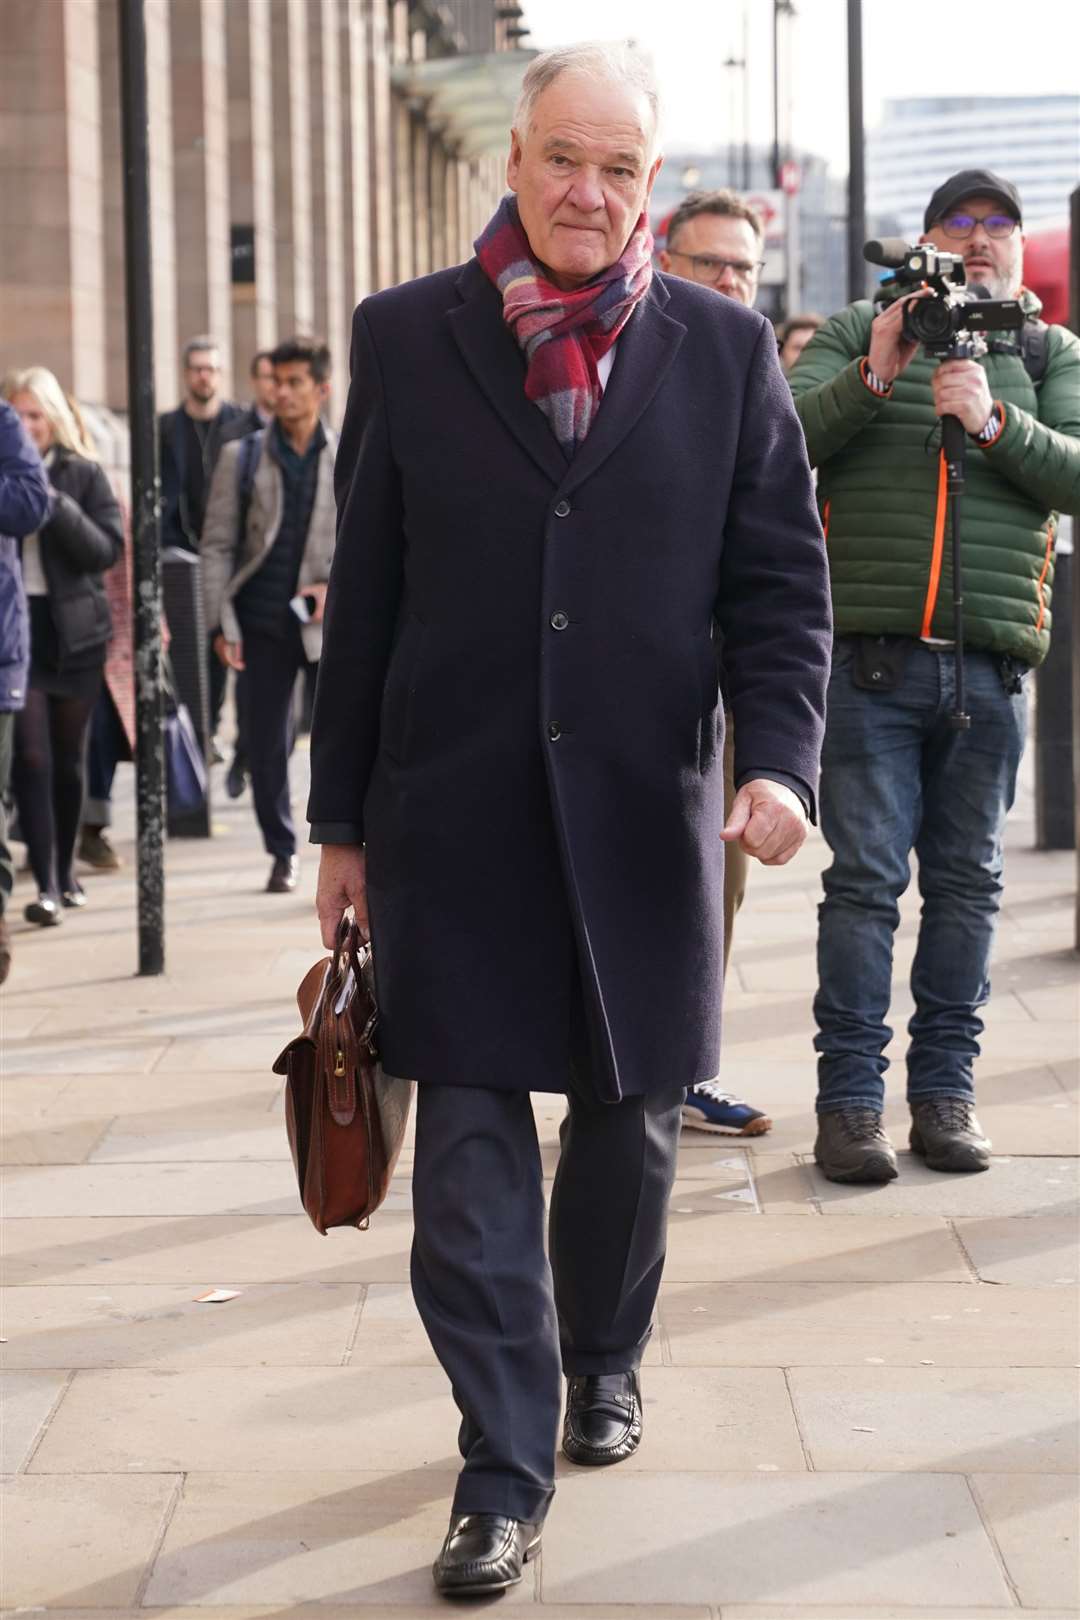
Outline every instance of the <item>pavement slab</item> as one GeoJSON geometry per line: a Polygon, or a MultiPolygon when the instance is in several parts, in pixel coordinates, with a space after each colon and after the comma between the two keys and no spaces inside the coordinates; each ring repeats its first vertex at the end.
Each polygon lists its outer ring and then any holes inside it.
{"type": "Polygon", "coordinates": [[[1071,1476],[1054,1475],[976,1474],[971,1481],[977,1502],[1001,1554],[1020,1601],[1025,1607],[1062,1605],[1080,1609],[1080,1523],[1077,1512],[1079,1479],[1071,1476]]]}
{"type": "Polygon", "coordinates": [[[1065,1291],[1015,1287],[1007,1289],[969,1283],[818,1283],[806,1281],[718,1283],[663,1283],[660,1294],[659,1313],[675,1366],[744,1365],[751,1344],[753,1360],[781,1366],[934,1365],[957,1367],[1075,1367],[1077,1359],[1077,1320],[1074,1299],[1065,1291]],[[843,1332],[837,1332],[838,1313],[843,1315],[843,1332]]]}
{"type": "Polygon", "coordinates": [[[96,1216],[139,1215],[257,1214],[280,1215],[294,1214],[299,1205],[292,1165],[280,1161],[232,1162],[226,1174],[212,1162],[55,1166],[9,1170],[4,1178],[4,1210],[8,1220],[34,1216],[89,1218],[96,1216]]]}
{"type": "Polygon", "coordinates": [[[797,1215],[770,1212],[768,1219],[742,1224],[736,1243],[718,1242],[714,1227],[707,1219],[671,1219],[664,1277],[666,1282],[696,1281],[907,1282],[918,1281],[967,1282],[974,1272],[947,1222],[934,1216],[852,1217],[844,1222],[808,1221],[797,1215]]]}
{"type": "Polygon", "coordinates": [[[960,1176],[940,1174],[927,1168],[919,1157],[906,1152],[899,1154],[900,1173],[898,1179],[884,1186],[850,1186],[829,1182],[812,1163],[804,1168],[824,1215],[882,1215],[925,1212],[929,1209],[948,1217],[1030,1215],[1064,1215],[1080,1210],[1080,1161],[1074,1158],[994,1158],[990,1172],[960,1176]]]}
{"type": "MultiPolygon", "coordinates": [[[[145,1593],[145,1604],[337,1603],[357,1606],[375,1615],[406,1603],[424,1603],[432,1598],[430,1566],[446,1529],[454,1473],[403,1468],[400,1472],[198,1475],[188,1478],[145,1593]]],[[[500,1610],[534,1604],[535,1565],[526,1567],[526,1579],[500,1602],[500,1610]]]]}
{"type": "Polygon", "coordinates": [[[275,1216],[226,1215],[161,1217],[103,1216],[80,1221],[62,1217],[34,1217],[8,1222],[4,1238],[4,1278],[9,1285],[36,1283],[160,1284],[205,1282],[206,1277],[229,1278],[235,1284],[274,1282],[379,1282],[408,1280],[413,1225],[409,1216],[380,1213],[367,1232],[336,1228],[325,1236],[316,1232],[305,1215],[292,1213],[275,1216]]]}
{"type": "Polygon", "coordinates": [[[4,1600],[6,1605],[86,1607],[100,1615],[135,1601],[180,1482],[167,1476],[123,1477],[101,1473],[76,1477],[44,1477],[25,1474],[0,1483],[4,1536],[4,1600]]]}
{"type": "Polygon", "coordinates": [[[1020,1474],[1075,1473],[1080,1465],[1076,1430],[1080,1393],[1074,1369],[1012,1368],[866,1367],[796,1368],[788,1374],[793,1402],[812,1467],[822,1470],[887,1470],[956,1473],[993,1472],[1020,1474]]]}
{"type": "Polygon", "coordinates": [[[770,1600],[804,1604],[905,1602],[937,1615],[944,1604],[964,1602],[1008,1607],[1010,1593],[965,1480],[926,1474],[855,1476],[843,1474],[701,1476],[683,1473],[618,1475],[599,1492],[591,1479],[577,1475],[558,1491],[549,1517],[542,1568],[543,1601],[664,1601],[676,1568],[681,1598],[718,1604],[770,1600]]]}
{"type": "Polygon", "coordinates": [[[980,1278],[989,1283],[1061,1287],[1080,1284],[1080,1253],[1077,1241],[1078,1229],[1075,1217],[1069,1214],[1032,1217],[999,1217],[958,1219],[953,1224],[958,1239],[980,1278]]]}
{"type": "Polygon", "coordinates": [[[218,1287],[231,1289],[234,1279],[209,1274],[196,1287],[110,1285],[108,1292],[92,1285],[24,1287],[5,1290],[2,1306],[6,1337],[5,1362],[9,1367],[80,1368],[175,1367],[338,1366],[346,1359],[358,1318],[364,1290],[357,1285],[316,1283],[248,1284],[239,1297],[219,1304],[197,1303],[197,1295],[218,1287]]]}
{"type": "Polygon", "coordinates": [[[394,1471],[439,1463],[444,1469],[456,1466],[458,1421],[440,1368],[269,1367],[78,1371],[31,1464],[39,1473],[232,1471],[257,1473],[300,1470],[317,1461],[323,1467],[394,1471]]]}
{"type": "Polygon", "coordinates": [[[183,1117],[156,1118],[153,1114],[126,1115],[109,1125],[88,1157],[91,1163],[228,1163],[232,1161],[289,1161],[290,1153],[286,1134],[281,1118],[268,1114],[263,1119],[249,1111],[233,1114],[201,1110],[202,1118],[198,1121],[193,1110],[183,1117]]]}
{"type": "Polygon", "coordinates": [[[0,1376],[0,1473],[13,1475],[25,1467],[51,1415],[58,1405],[69,1382],[70,1374],[65,1371],[4,1371],[0,1376]]]}

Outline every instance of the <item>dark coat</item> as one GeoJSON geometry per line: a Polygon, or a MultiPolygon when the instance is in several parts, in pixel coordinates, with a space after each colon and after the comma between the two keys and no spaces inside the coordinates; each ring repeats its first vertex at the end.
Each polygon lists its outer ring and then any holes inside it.
{"type": "Polygon", "coordinates": [[[268,425],[260,415],[254,403],[246,407],[240,407],[240,414],[228,421],[222,429],[220,435],[221,446],[264,428],[268,425]]]}
{"type": "Polygon", "coordinates": [[[337,462],[339,520],[312,737],[311,837],[318,843],[364,840],[386,1069],[422,1081],[544,1091],[566,1089],[572,978],[581,969],[598,1089],[606,1099],[693,1083],[718,1072],[723,939],[722,726],[711,625],[719,621],[735,727],[737,767],[775,768],[816,786],[831,633],[826,561],[804,444],[769,325],[760,315],[695,284],[659,276],[623,333],[600,413],[581,452],[568,464],[540,411],[524,397],[524,362],[501,317],[500,297],[474,262],[369,298],[354,317],[351,389],[337,462]]]}
{"type": "Polygon", "coordinates": [[[49,521],[39,530],[40,556],[48,588],[48,604],[56,634],[59,663],[78,656],[81,664],[93,649],[100,648],[102,662],[112,630],[111,614],[103,576],[122,556],[124,544],[123,522],[117,498],[101,465],[58,447],[48,471],[55,496],[49,521]]]}
{"type": "Polygon", "coordinates": [[[29,657],[29,633],[27,607],[21,574],[18,540],[37,529],[48,509],[48,482],[40,456],[24,430],[16,412],[8,402],[0,400],[0,713],[20,710],[25,702],[29,657]]]}
{"type": "MultiPolygon", "coordinates": [[[[161,543],[164,548],[177,547],[197,552],[199,548],[201,522],[198,514],[189,513],[187,491],[187,463],[188,441],[185,429],[183,405],[159,417],[159,463],[161,494],[161,543]]],[[[235,403],[225,402],[212,422],[207,436],[205,496],[208,501],[213,472],[228,428],[248,415],[247,408],[235,403]]]]}

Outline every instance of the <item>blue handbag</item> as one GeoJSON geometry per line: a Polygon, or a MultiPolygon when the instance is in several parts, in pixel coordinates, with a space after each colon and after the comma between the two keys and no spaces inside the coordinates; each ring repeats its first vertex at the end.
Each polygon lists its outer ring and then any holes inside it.
{"type": "Polygon", "coordinates": [[[178,703],[171,712],[166,713],[164,721],[164,737],[168,804],[171,815],[184,815],[195,813],[203,808],[206,800],[207,777],[205,763],[188,709],[183,703],[178,703]]]}

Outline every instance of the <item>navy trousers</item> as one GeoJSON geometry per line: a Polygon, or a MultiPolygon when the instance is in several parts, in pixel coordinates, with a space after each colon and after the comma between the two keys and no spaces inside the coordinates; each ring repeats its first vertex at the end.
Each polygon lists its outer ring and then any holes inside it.
{"type": "Polygon", "coordinates": [[[676,1162],[684,1089],[628,1098],[616,1105],[598,1102],[587,1087],[571,1089],[550,1208],[548,1261],[544,1247],[544,1192],[541,1161],[529,1092],[421,1084],[418,1088],[413,1193],[415,1230],[411,1280],[417,1306],[462,1416],[458,1444],[464,1460],[452,1511],[501,1513],[521,1520],[542,1520],[553,1494],[563,1375],[628,1371],[638,1367],[648,1339],[665,1255],[667,1208],[676,1162]]]}
{"type": "Polygon", "coordinates": [[[276,858],[289,858],[297,852],[297,838],[291,811],[288,771],[295,730],[293,697],[297,673],[307,665],[298,623],[289,625],[287,635],[279,638],[245,631],[243,641],[245,673],[244,741],[246,745],[255,811],[267,852],[276,858]]]}

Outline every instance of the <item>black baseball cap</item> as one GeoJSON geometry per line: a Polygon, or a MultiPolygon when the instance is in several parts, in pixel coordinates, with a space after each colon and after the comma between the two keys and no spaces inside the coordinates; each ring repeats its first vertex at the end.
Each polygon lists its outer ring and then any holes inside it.
{"type": "Polygon", "coordinates": [[[1018,223],[1022,223],[1022,208],[1019,194],[1015,186],[988,170],[969,169],[958,172],[942,183],[933,194],[927,207],[924,219],[924,230],[928,228],[966,198],[976,196],[988,196],[1001,204],[1003,208],[1015,218],[1018,223]]]}

